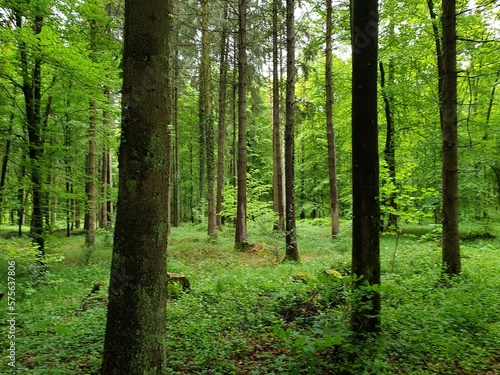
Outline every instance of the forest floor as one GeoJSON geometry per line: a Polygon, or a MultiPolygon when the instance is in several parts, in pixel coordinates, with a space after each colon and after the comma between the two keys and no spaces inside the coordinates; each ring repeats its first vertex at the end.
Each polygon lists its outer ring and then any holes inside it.
{"type": "MultiPolygon", "coordinates": [[[[330,240],[328,223],[322,220],[298,221],[298,243],[301,263],[283,263],[284,238],[266,229],[267,223],[249,222],[249,242],[253,244],[248,252],[234,252],[233,247],[234,231],[230,228],[223,229],[216,241],[208,241],[203,226],[186,225],[172,230],[167,253],[167,271],[187,275],[192,288],[186,293],[170,287],[171,300],[167,304],[167,374],[277,374],[378,374],[451,374],[500,374],[500,224],[494,221],[462,225],[462,275],[450,281],[441,277],[441,257],[438,232],[434,226],[407,226],[398,240],[393,234],[381,235],[382,282],[379,290],[382,295],[382,334],[359,344],[349,332],[350,302],[358,296],[351,292],[350,263],[350,224],[343,221],[341,235],[330,240]]],[[[83,246],[84,238],[78,235],[66,239],[63,233],[56,232],[48,237],[47,272],[43,278],[38,277],[28,237],[16,238],[14,227],[0,227],[0,293],[7,293],[8,262],[15,261],[15,347],[17,374],[98,374],[103,344],[112,237],[107,231],[99,233],[95,250],[89,253],[83,246]],[[88,297],[97,282],[101,289],[88,297]]],[[[0,374],[15,374],[9,365],[8,350],[10,344],[7,295],[0,302],[0,345],[3,349],[0,361],[0,374]]]]}

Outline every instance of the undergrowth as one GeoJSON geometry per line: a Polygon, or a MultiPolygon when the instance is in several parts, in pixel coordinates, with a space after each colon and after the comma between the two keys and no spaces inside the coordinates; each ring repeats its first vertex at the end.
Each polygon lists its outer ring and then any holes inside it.
{"type": "MultiPolygon", "coordinates": [[[[189,225],[172,229],[167,255],[168,272],[186,274],[192,288],[167,304],[167,335],[166,339],[168,375],[195,374],[340,374],[344,375],[447,374],[500,374],[500,284],[499,239],[480,236],[462,241],[462,275],[446,283],[441,278],[441,257],[438,234],[412,227],[397,240],[394,235],[383,235],[381,241],[382,281],[382,333],[361,343],[356,341],[349,329],[350,306],[352,299],[350,267],[350,223],[342,223],[342,233],[333,240],[329,238],[329,226],[315,221],[299,221],[297,230],[301,263],[280,263],[284,255],[283,235],[267,230],[263,223],[252,223],[249,252],[233,252],[234,231],[225,227],[217,241],[207,241],[204,227],[189,225]]],[[[79,235],[68,239],[59,236],[47,237],[48,252],[47,271],[42,279],[32,270],[33,250],[27,238],[5,238],[0,232],[0,294],[6,290],[7,260],[16,260],[18,326],[17,331],[17,374],[98,374],[102,353],[106,308],[105,296],[109,275],[111,248],[106,232],[99,234],[95,250],[86,265],[82,249],[84,238],[79,235]],[[101,287],[100,294],[89,296],[97,282],[101,287]]],[[[7,345],[6,323],[1,321],[0,345],[7,345]]],[[[0,374],[8,373],[7,359],[5,355],[0,360],[0,374]]],[[[4,298],[0,303],[1,316],[7,307],[4,298]]]]}

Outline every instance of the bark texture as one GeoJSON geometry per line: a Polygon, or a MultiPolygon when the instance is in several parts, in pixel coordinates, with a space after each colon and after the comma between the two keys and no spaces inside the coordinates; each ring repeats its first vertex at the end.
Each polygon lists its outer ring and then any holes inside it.
{"type": "Polygon", "coordinates": [[[122,135],[119,156],[120,176],[116,224],[109,291],[109,300],[102,369],[102,375],[162,375],[166,373],[164,340],[166,335],[166,305],[167,295],[166,260],[168,200],[166,196],[169,152],[166,118],[168,109],[165,104],[168,99],[168,24],[170,16],[165,10],[165,2],[160,0],[126,0],[125,5],[125,33],[123,66],[122,135]]]}
{"type": "Polygon", "coordinates": [[[287,60],[286,97],[286,113],[285,136],[285,211],[286,249],[285,260],[298,261],[299,257],[297,242],[296,231],[295,197],[294,186],[294,145],[295,107],[295,95],[294,91],[295,87],[295,20],[294,16],[295,4],[295,0],[286,0],[286,38],[287,60]]]}
{"type": "Polygon", "coordinates": [[[247,245],[247,217],[246,180],[247,157],[246,146],[246,121],[247,123],[246,108],[247,76],[247,58],[246,51],[247,45],[246,24],[247,0],[239,0],[239,15],[238,68],[239,79],[238,88],[238,147],[237,170],[237,210],[235,240],[235,249],[240,250],[245,250],[247,245]]]}

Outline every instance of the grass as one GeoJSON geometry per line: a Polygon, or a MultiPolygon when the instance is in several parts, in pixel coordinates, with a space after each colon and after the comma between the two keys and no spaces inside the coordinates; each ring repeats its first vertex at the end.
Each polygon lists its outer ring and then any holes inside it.
{"type": "MultiPolygon", "coordinates": [[[[383,330],[380,336],[362,344],[355,341],[349,331],[349,308],[353,295],[350,289],[350,223],[342,223],[342,233],[334,240],[329,239],[329,227],[320,221],[300,221],[297,227],[301,263],[281,263],[284,253],[284,238],[268,230],[266,223],[252,222],[249,227],[251,251],[243,253],[233,251],[234,231],[226,227],[215,241],[208,241],[204,227],[188,225],[173,229],[168,243],[168,272],[183,273],[189,278],[192,290],[167,304],[167,355],[168,375],[193,374],[388,374],[482,374],[487,375],[500,374],[500,284],[499,239],[478,235],[467,237],[468,233],[482,234],[479,224],[464,233],[462,244],[463,274],[445,285],[440,277],[441,257],[438,239],[428,226],[408,227],[399,239],[393,264],[396,237],[384,234],[381,239],[383,330]],[[326,275],[324,269],[336,269],[344,278],[326,275]]],[[[9,235],[15,229],[3,228],[0,232],[0,292],[6,291],[6,261],[16,259],[16,309],[18,313],[16,347],[18,374],[98,374],[103,343],[106,306],[98,298],[96,304],[84,304],[95,282],[103,283],[103,298],[108,280],[111,254],[109,235],[100,233],[95,250],[86,265],[82,236],[67,238],[57,234],[47,238],[49,271],[43,279],[35,277],[28,238],[18,239],[9,235]]],[[[6,323],[0,322],[2,347],[7,344],[6,323]]],[[[0,373],[8,374],[7,357],[0,357],[0,373]]],[[[482,231],[498,236],[493,224],[482,231]]],[[[0,311],[6,310],[5,297],[0,303],[0,311]]]]}

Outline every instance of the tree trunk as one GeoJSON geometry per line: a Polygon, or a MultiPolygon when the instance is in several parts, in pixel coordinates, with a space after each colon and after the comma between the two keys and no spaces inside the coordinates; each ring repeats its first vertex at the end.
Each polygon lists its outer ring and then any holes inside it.
{"type": "Polygon", "coordinates": [[[457,122],[457,83],[456,60],[456,7],[455,0],[443,0],[442,4],[443,8],[442,12],[443,45],[442,70],[440,76],[442,76],[441,109],[442,115],[442,135],[443,139],[442,152],[443,165],[442,171],[443,223],[443,240],[442,245],[443,257],[443,271],[450,275],[457,275],[461,271],[458,225],[458,145],[457,122]]]}
{"type": "MultiPolygon", "coordinates": [[[[395,187],[396,184],[396,167],[394,137],[395,131],[394,126],[394,122],[391,110],[391,106],[393,101],[391,96],[387,93],[385,81],[385,71],[383,62],[379,61],[381,91],[384,103],[386,122],[386,139],[384,151],[384,158],[387,164],[389,177],[390,180],[395,187]]],[[[394,213],[397,211],[396,194],[393,190],[384,203],[391,208],[391,212],[388,215],[388,221],[382,230],[388,230],[390,229],[397,230],[397,215],[394,213]]],[[[392,62],[389,65],[389,79],[391,83],[394,82],[394,66],[392,62]]]]}
{"type": "Polygon", "coordinates": [[[96,166],[97,152],[96,107],[95,103],[92,99],[90,102],[90,112],[88,138],[87,173],[86,194],[87,192],[87,203],[85,215],[85,226],[86,232],[85,241],[85,245],[89,247],[93,247],[95,243],[95,227],[97,203],[97,188],[96,183],[97,173],[96,166]]]}
{"type": "MultiPolygon", "coordinates": [[[[41,164],[44,148],[44,134],[43,123],[41,115],[42,77],[42,59],[39,53],[30,61],[26,44],[24,41],[19,41],[18,44],[20,52],[20,62],[22,78],[22,87],[25,103],[25,111],[28,133],[28,149],[30,170],[32,186],[32,213],[30,233],[34,245],[37,247],[39,258],[42,259],[45,253],[44,247],[43,202],[43,180],[41,168],[41,164]]],[[[32,31],[35,36],[42,32],[43,22],[43,16],[39,8],[35,6],[32,31]]],[[[23,27],[23,15],[20,9],[13,9],[16,22],[16,26],[20,31],[23,27]]]]}
{"type": "Polygon", "coordinates": [[[443,58],[441,40],[442,42],[439,31],[437,16],[435,12],[433,0],[427,0],[427,3],[432,24],[434,41],[435,41],[436,54],[436,58],[438,74],[438,94],[439,102],[438,100],[439,109],[440,123],[441,129],[443,126],[443,116],[441,102],[442,101],[441,97],[443,90],[443,78],[442,74],[443,70],[443,58]]]}
{"type": "MultiPolygon", "coordinates": [[[[222,212],[224,180],[224,167],[226,136],[226,102],[227,84],[228,62],[228,29],[225,23],[221,35],[220,55],[219,82],[219,99],[218,122],[218,147],[217,170],[217,181],[216,204],[216,224],[217,228],[222,229],[223,221],[222,212]]],[[[224,6],[224,19],[228,19],[228,3],[226,2],[224,6]]]]}
{"type": "MultiPolygon", "coordinates": [[[[11,143],[11,139],[9,138],[6,141],[4,154],[2,159],[2,163],[0,175],[0,224],[2,223],[3,213],[3,202],[5,183],[8,164],[10,155],[11,143]]],[[[9,122],[8,135],[12,135],[13,123],[15,116],[13,111],[10,115],[9,122]]]]}
{"type": "Polygon", "coordinates": [[[273,53],[272,51],[273,67],[272,96],[272,117],[273,139],[273,201],[274,211],[277,216],[277,221],[275,224],[275,229],[281,231],[285,231],[285,219],[283,197],[283,182],[281,129],[280,122],[280,96],[279,85],[280,85],[278,45],[278,35],[279,31],[278,24],[278,14],[281,3],[277,0],[273,0],[273,53]]]}
{"type": "MultiPolygon", "coordinates": [[[[180,157],[179,132],[178,109],[178,99],[179,95],[177,86],[177,82],[179,77],[178,50],[176,47],[174,55],[173,69],[174,71],[173,94],[173,118],[174,136],[173,143],[174,141],[173,150],[173,166],[172,209],[172,227],[180,227],[181,208],[180,187],[180,157]]],[[[174,40],[177,41],[177,35],[175,31],[172,35],[174,40]]]]}
{"type": "Polygon", "coordinates": [[[295,0],[286,0],[286,38],[287,60],[286,97],[286,113],[285,136],[285,211],[286,249],[285,260],[295,261],[299,261],[299,256],[296,238],[296,222],[294,184],[294,132],[295,118],[294,114],[295,108],[295,97],[294,93],[295,87],[295,21],[294,16],[295,4],[295,0]]]}
{"type": "Polygon", "coordinates": [[[125,0],[125,33],[123,67],[122,128],[119,161],[120,170],[118,202],[110,280],[108,312],[103,356],[102,375],[161,375],[166,373],[165,355],[166,317],[166,260],[168,199],[165,193],[168,187],[167,172],[169,153],[168,145],[167,108],[165,101],[168,96],[167,74],[168,70],[168,35],[170,15],[165,10],[165,2],[160,0],[125,0]]]}
{"type": "Polygon", "coordinates": [[[380,284],[380,257],[379,253],[380,243],[379,238],[380,222],[379,189],[378,131],[377,114],[377,66],[378,44],[378,0],[352,0],[352,7],[352,136],[353,214],[352,274],[357,277],[354,287],[360,293],[352,306],[351,321],[352,328],[355,333],[362,336],[367,333],[378,332],[380,328],[380,311],[381,305],[380,294],[373,290],[367,290],[363,288],[366,282],[371,285],[380,284]]]}
{"type": "Polygon", "coordinates": [[[247,160],[246,145],[246,121],[247,123],[246,108],[247,76],[247,47],[246,24],[247,0],[239,0],[239,30],[238,35],[239,39],[238,48],[238,72],[239,76],[238,93],[238,148],[237,171],[237,210],[235,240],[235,250],[246,250],[247,244],[247,217],[246,178],[247,160]]]}
{"type": "Polygon", "coordinates": [[[205,141],[206,151],[205,149],[207,180],[207,200],[208,208],[207,212],[208,230],[208,236],[213,239],[217,237],[216,226],[216,210],[215,191],[216,173],[214,152],[215,148],[215,137],[214,124],[212,114],[210,90],[211,88],[211,74],[209,20],[209,13],[208,0],[201,0],[202,14],[202,38],[201,75],[201,88],[200,92],[201,110],[200,120],[203,125],[205,133],[205,141]]]}
{"type": "Polygon", "coordinates": [[[325,71],[326,93],[326,127],[328,150],[328,158],[329,178],[331,217],[331,234],[334,238],[339,232],[339,217],[338,194],[336,164],[336,153],[335,130],[333,122],[333,101],[332,78],[332,0],[327,0],[327,15],[326,38],[326,48],[325,52],[326,58],[325,71]]]}

